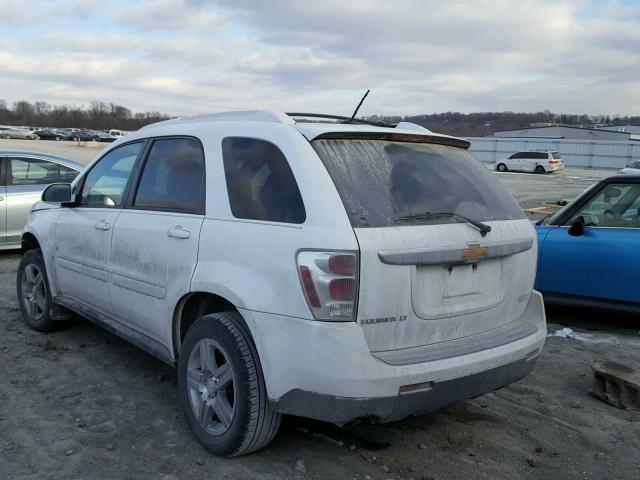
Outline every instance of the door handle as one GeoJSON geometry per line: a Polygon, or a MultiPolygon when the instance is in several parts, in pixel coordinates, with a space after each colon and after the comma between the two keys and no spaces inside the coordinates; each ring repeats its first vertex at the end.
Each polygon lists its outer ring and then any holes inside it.
{"type": "Polygon", "coordinates": [[[101,221],[100,221],[95,224],[95,228],[99,230],[110,230],[111,226],[111,225],[103,220],[101,221]]]}
{"type": "Polygon", "coordinates": [[[167,231],[167,235],[174,238],[181,239],[187,239],[191,236],[189,231],[184,229],[180,226],[178,226],[170,229],[167,231]]]}

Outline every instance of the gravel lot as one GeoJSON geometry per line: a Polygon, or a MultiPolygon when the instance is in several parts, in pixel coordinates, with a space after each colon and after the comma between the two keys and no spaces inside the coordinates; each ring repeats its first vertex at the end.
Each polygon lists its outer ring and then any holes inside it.
{"type": "MultiPolygon", "coordinates": [[[[275,479],[343,478],[366,479],[433,479],[502,478],[625,479],[640,478],[640,413],[616,409],[588,396],[591,381],[590,364],[608,358],[636,367],[640,364],[640,325],[637,319],[585,311],[549,310],[549,332],[568,327],[579,334],[572,338],[550,337],[535,371],[530,376],[502,390],[432,414],[383,425],[359,425],[348,430],[296,418],[288,418],[271,446],[257,454],[228,461],[210,455],[195,442],[181,417],[175,393],[176,375],[169,367],[88,322],[78,321],[70,328],[46,336],[29,330],[20,318],[15,291],[15,277],[19,254],[0,252],[0,479],[71,478],[95,479],[118,478],[176,479],[180,478],[275,479]]],[[[567,170],[551,176],[498,174],[522,203],[571,198],[609,172],[567,170]]],[[[81,150],[54,142],[20,142],[24,149],[34,148],[26,143],[81,150]]],[[[9,148],[3,139],[0,148],[9,148]]]]}

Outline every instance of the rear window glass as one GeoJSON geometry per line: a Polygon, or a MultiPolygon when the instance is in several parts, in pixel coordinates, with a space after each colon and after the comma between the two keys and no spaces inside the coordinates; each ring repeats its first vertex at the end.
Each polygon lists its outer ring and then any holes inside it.
{"type": "Polygon", "coordinates": [[[280,149],[273,144],[264,140],[241,137],[227,137],[222,142],[224,168],[231,210],[234,217],[238,218],[300,224],[306,220],[306,213],[297,183],[288,163],[280,149]]]}
{"type": "Polygon", "coordinates": [[[555,159],[560,159],[562,158],[560,153],[558,152],[551,152],[552,154],[552,158],[555,159]]]}
{"type": "Polygon", "coordinates": [[[524,213],[512,195],[489,170],[466,150],[460,148],[433,144],[406,143],[380,140],[335,140],[323,139],[313,141],[312,145],[325,165],[340,195],[354,227],[381,227],[398,225],[455,223],[465,221],[450,214],[462,215],[481,221],[518,219],[525,218],[524,213]],[[398,221],[400,217],[427,213],[433,214],[410,222],[398,221]]]}

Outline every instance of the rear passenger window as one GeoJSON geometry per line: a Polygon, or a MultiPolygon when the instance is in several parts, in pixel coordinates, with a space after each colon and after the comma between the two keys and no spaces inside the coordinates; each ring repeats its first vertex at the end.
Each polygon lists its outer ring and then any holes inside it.
{"type": "Polygon", "coordinates": [[[204,214],[204,200],[205,168],[203,151],[199,141],[191,138],[172,138],[155,140],[147,158],[134,202],[134,207],[139,207],[200,214],[204,214]]]}
{"type": "Polygon", "coordinates": [[[282,152],[273,144],[263,140],[240,137],[228,137],[223,140],[222,145],[224,166],[229,199],[232,213],[237,218],[299,224],[303,223],[306,218],[305,208],[296,181],[288,163],[282,152]]]}
{"type": "Polygon", "coordinates": [[[68,181],[72,180],[78,172],[66,168],[56,163],[38,159],[18,158],[10,158],[11,170],[10,185],[22,185],[49,184],[63,181],[68,181]],[[61,174],[65,171],[72,172],[72,176],[67,180],[67,175],[61,178],[61,174]]]}

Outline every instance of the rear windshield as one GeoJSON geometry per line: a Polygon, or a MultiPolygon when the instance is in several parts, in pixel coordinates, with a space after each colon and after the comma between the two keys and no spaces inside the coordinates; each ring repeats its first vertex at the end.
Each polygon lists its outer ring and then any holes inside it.
{"type": "Polygon", "coordinates": [[[354,227],[379,227],[418,224],[442,224],[465,221],[450,214],[462,215],[480,221],[521,219],[526,216],[512,195],[489,170],[466,150],[456,147],[432,144],[398,142],[382,140],[333,139],[322,139],[311,142],[327,169],[340,195],[354,227]],[[436,215],[399,223],[398,218],[427,212],[436,215]]]}
{"type": "Polygon", "coordinates": [[[552,154],[552,158],[555,159],[560,159],[562,158],[559,152],[551,152],[552,154]]]}

